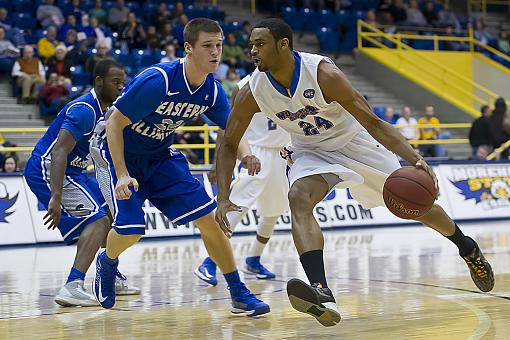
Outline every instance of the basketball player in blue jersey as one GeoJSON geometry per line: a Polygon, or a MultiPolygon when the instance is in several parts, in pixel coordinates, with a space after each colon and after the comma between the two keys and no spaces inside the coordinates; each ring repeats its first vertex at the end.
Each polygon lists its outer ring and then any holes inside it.
{"type": "Polygon", "coordinates": [[[112,308],[115,303],[114,281],[119,255],[138,241],[145,232],[145,215],[142,209],[143,202],[147,199],[175,224],[183,224],[193,221],[198,227],[208,252],[223,272],[232,298],[232,312],[254,316],[269,313],[269,306],[254,296],[240,280],[227,236],[222,231],[214,219],[215,200],[209,197],[201,183],[191,175],[187,161],[181,153],[171,147],[176,129],[187,121],[202,114],[221,127],[225,127],[230,107],[226,96],[219,82],[215,81],[212,74],[220,62],[223,34],[220,25],[209,19],[199,18],[188,22],[184,31],[186,57],[173,62],[157,64],[142,71],[129,83],[116,101],[106,121],[106,141],[100,143],[100,158],[93,156],[98,168],[97,174],[101,189],[114,214],[114,225],[108,236],[106,250],[98,255],[96,263],[97,272],[93,290],[98,301],[105,308],[112,308]]]}
{"type": "MultiPolygon", "coordinates": [[[[243,168],[240,163],[231,186],[231,200],[242,209],[242,212],[230,212],[228,217],[230,224],[233,228],[240,223],[251,207],[256,207],[260,218],[258,222],[256,236],[250,247],[249,253],[245,260],[243,272],[254,275],[259,279],[272,279],[277,276],[260,263],[261,256],[272,234],[279,216],[289,209],[287,196],[289,189],[288,182],[286,178],[286,162],[280,155],[280,149],[289,143],[290,135],[279,127],[262,113],[258,112],[254,115],[245,135],[252,152],[261,162],[261,171],[255,176],[250,176],[247,169],[243,168]]],[[[214,286],[217,284],[216,274],[216,264],[208,256],[194,272],[200,279],[214,286]]],[[[249,75],[242,79],[232,93],[231,99],[233,103],[238,92],[249,80],[249,75]]],[[[215,170],[211,171],[213,181],[215,176],[215,170]]]]}
{"type": "MultiPolygon", "coordinates": [[[[287,292],[292,305],[296,310],[313,315],[323,326],[332,326],[340,322],[340,315],[333,295],[327,284],[323,259],[324,239],[320,228],[312,213],[314,208],[334,187],[343,188],[349,187],[353,197],[366,208],[383,206],[382,189],[386,178],[400,166],[394,153],[418,168],[428,172],[437,185],[437,180],[432,169],[406,141],[398,131],[375,115],[364,97],[352,87],[346,77],[329,58],[318,55],[292,51],[292,31],[286,23],[278,19],[267,19],[254,26],[250,36],[251,54],[257,68],[252,74],[249,82],[238,93],[229,118],[224,138],[219,147],[217,157],[218,207],[215,217],[225,232],[231,231],[226,212],[242,210],[229,200],[230,175],[234,166],[237,146],[255,112],[262,112],[291,134],[291,144],[286,148],[285,156],[291,166],[288,175],[290,184],[289,199],[292,218],[292,234],[303,267],[310,284],[292,278],[287,285],[287,292]]],[[[490,291],[494,285],[493,271],[475,241],[465,235],[437,203],[429,212],[418,220],[451,240],[459,248],[459,253],[467,264],[474,282],[481,291],[490,291]]]]}
{"type": "MultiPolygon", "coordinates": [[[[94,69],[94,88],[88,93],[67,104],[56,117],[46,133],[36,145],[27,163],[24,175],[30,188],[48,211],[44,219],[48,229],[59,228],[65,243],[69,245],[77,242],[77,251],[74,263],[66,283],[60,290],[55,299],[57,303],[63,306],[98,306],[97,302],[93,295],[87,293],[83,287],[86,272],[99,248],[105,240],[111,224],[104,207],[104,201],[96,181],[83,173],[88,163],[89,143],[97,121],[102,117],[105,110],[116,98],[124,86],[125,74],[122,65],[108,60],[99,62],[94,69]]],[[[116,271],[117,290],[119,295],[139,293],[139,290],[126,289],[124,275],[116,271]]]]}

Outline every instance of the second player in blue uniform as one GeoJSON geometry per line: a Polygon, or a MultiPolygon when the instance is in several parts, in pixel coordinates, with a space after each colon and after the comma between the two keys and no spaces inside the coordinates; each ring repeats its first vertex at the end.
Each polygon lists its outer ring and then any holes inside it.
{"type": "Polygon", "coordinates": [[[229,103],[221,86],[212,76],[220,60],[223,35],[218,23],[208,19],[193,19],[184,30],[186,58],[173,62],[157,64],[142,71],[131,81],[115,102],[106,119],[105,131],[97,131],[98,135],[103,137],[93,155],[97,168],[97,174],[101,189],[114,215],[113,229],[109,232],[106,250],[98,256],[96,263],[97,274],[93,287],[97,299],[104,308],[112,308],[115,303],[114,276],[118,263],[118,255],[138,241],[145,232],[145,215],[142,207],[146,198],[175,224],[184,224],[193,220],[198,227],[207,250],[224,274],[232,299],[232,312],[254,316],[269,312],[269,306],[254,296],[246,287],[239,277],[228,239],[215,221],[212,212],[216,206],[215,200],[208,195],[201,183],[192,176],[185,158],[181,153],[171,148],[175,130],[187,121],[202,114],[224,129],[229,111],[229,103]]]}

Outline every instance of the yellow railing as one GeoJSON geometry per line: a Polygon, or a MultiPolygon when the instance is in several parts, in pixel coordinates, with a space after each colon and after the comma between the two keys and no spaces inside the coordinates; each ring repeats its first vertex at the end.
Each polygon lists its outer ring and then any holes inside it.
{"type": "MultiPolygon", "coordinates": [[[[421,36],[409,34],[388,34],[369,24],[361,20],[358,20],[358,50],[368,49],[362,45],[365,40],[373,45],[385,50],[394,49],[379,41],[384,39],[394,44],[397,50],[406,51],[412,54],[414,58],[410,58],[402,53],[394,54],[399,60],[399,65],[404,61],[434,79],[441,85],[441,89],[434,89],[440,91],[442,95],[448,96],[448,90],[453,90],[457,91],[467,98],[471,98],[477,105],[474,105],[465,100],[459,100],[453,96],[449,96],[451,102],[455,105],[474,116],[479,116],[479,111],[474,107],[479,107],[483,105],[492,105],[496,99],[500,96],[484,86],[461,74],[454,71],[435,60],[419,52],[401,41],[404,39],[415,39],[430,40],[434,41],[434,47],[438,49],[439,41],[456,41],[467,42],[478,47],[478,42],[473,38],[471,32],[470,37],[448,37],[433,35],[435,36],[421,36]],[[430,65],[442,71],[436,73],[430,71],[430,65]]],[[[423,83],[423,80],[416,77],[416,83],[423,83]]],[[[430,87],[430,83],[422,85],[430,87]]]]}
{"type": "Polygon", "coordinates": [[[504,143],[496,149],[490,154],[488,155],[486,159],[488,160],[492,160],[499,156],[501,152],[502,152],[507,149],[510,148],[510,140],[508,140],[508,141],[504,143]]]}
{"type": "MultiPolygon", "coordinates": [[[[210,126],[206,124],[200,126],[182,126],[177,129],[178,132],[202,132],[205,134],[203,135],[204,143],[202,144],[174,144],[173,147],[177,149],[204,149],[204,165],[210,165],[211,163],[210,154],[209,150],[215,148],[217,144],[211,143],[209,135],[209,131],[214,131],[218,130],[218,126],[210,126]]],[[[39,127],[37,128],[0,128],[0,133],[23,133],[44,132],[48,129],[44,127],[39,127]]],[[[35,147],[31,146],[29,147],[0,147],[0,152],[31,152],[35,147]]]]}
{"type": "MultiPolygon", "coordinates": [[[[510,56],[509,56],[494,48],[481,42],[474,37],[474,32],[472,26],[469,25],[464,37],[439,35],[435,34],[431,35],[421,35],[405,33],[392,34],[399,42],[401,39],[412,40],[433,40],[434,51],[441,51],[439,44],[440,41],[445,41],[464,42],[468,44],[470,52],[475,52],[475,47],[493,54],[510,63],[510,56]]],[[[397,26],[399,30],[404,32],[409,31],[424,31],[434,33],[445,33],[445,29],[425,27],[417,27],[397,26]]],[[[360,45],[362,40],[358,33],[358,48],[360,45]]],[[[377,28],[391,27],[389,25],[378,25],[377,28]]]]}
{"type": "MultiPolygon", "coordinates": [[[[398,129],[403,128],[409,128],[409,127],[417,129],[429,128],[452,129],[469,129],[472,124],[470,123],[445,123],[441,124],[419,124],[412,126],[394,126],[398,129]]],[[[454,138],[447,139],[427,140],[409,140],[409,143],[414,145],[435,144],[468,144],[470,140],[466,139],[454,138]]]]}
{"type": "Polygon", "coordinates": [[[486,16],[487,12],[487,5],[505,5],[510,7],[510,0],[469,0],[467,1],[468,13],[470,17],[471,15],[475,9],[479,9],[482,13],[484,18],[486,16]],[[474,8],[477,7],[479,8],[474,8]]]}

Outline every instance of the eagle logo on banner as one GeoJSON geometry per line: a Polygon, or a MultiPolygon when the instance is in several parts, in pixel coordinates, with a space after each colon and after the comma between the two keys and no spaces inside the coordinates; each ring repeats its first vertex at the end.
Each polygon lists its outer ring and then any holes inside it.
{"type": "Polygon", "coordinates": [[[16,211],[12,210],[14,211],[7,211],[16,203],[19,193],[20,192],[17,193],[11,198],[4,183],[0,182],[0,183],[3,187],[3,190],[0,190],[0,223],[10,223],[5,219],[16,211]]]}

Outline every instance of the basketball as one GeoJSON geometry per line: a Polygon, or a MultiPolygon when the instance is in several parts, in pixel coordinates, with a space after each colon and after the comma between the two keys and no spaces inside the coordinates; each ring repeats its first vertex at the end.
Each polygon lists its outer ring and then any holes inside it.
{"type": "Polygon", "coordinates": [[[437,194],[433,178],[424,170],[413,167],[402,167],[391,174],[387,179],[384,185],[383,192],[383,198],[388,209],[395,215],[404,219],[415,219],[420,217],[427,213],[433,205],[437,194]]]}

